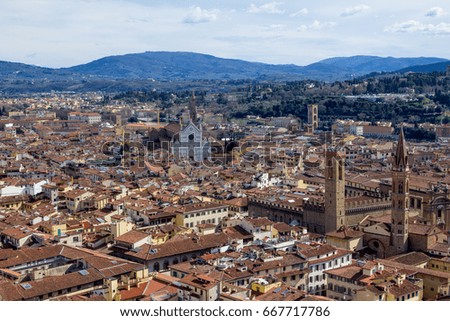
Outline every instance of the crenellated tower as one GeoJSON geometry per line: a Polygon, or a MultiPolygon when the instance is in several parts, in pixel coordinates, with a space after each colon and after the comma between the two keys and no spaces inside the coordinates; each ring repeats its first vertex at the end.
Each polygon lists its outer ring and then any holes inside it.
{"type": "Polygon", "coordinates": [[[345,219],[345,152],[339,148],[332,142],[326,149],[325,162],[325,192],[324,196],[325,218],[325,233],[337,230],[342,226],[346,224],[345,219]]]}

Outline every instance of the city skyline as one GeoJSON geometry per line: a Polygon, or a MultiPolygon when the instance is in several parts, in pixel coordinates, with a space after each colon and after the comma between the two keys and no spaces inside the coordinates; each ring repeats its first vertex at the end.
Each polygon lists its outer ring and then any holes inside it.
{"type": "Polygon", "coordinates": [[[326,58],[338,56],[370,55],[404,57],[429,56],[447,58],[450,25],[448,21],[450,5],[443,1],[431,1],[424,3],[410,3],[405,1],[368,3],[363,1],[350,1],[336,3],[329,1],[314,4],[303,1],[291,2],[283,1],[229,1],[225,3],[218,1],[148,1],[131,0],[113,1],[66,1],[62,7],[54,0],[26,1],[7,1],[0,3],[0,26],[4,31],[0,37],[5,45],[0,50],[0,60],[13,61],[48,67],[67,67],[85,63],[106,56],[148,51],[185,51],[205,53],[224,58],[232,58],[276,64],[306,65],[326,58]]]}

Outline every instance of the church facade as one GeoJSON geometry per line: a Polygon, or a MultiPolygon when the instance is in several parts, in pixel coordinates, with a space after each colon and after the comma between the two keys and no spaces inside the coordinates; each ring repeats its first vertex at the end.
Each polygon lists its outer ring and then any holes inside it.
{"type": "Polygon", "coordinates": [[[201,162],[210,159],[211,155],[211,149],[210,142],[204,138],[202,129],[201,120],[198,119],[194,96],[192,96],[189,106],[189,112],[190,118],[188,124],[183,128],[181,128],[179,133],[173,136],[171,144],[171,151],[176,161],[180,161],[201,162]]]}

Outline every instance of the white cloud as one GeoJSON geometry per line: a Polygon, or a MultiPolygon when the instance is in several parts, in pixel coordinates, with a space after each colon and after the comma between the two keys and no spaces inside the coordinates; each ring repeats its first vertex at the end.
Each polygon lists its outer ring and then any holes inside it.
{"type": "Polygon", "coordinates": [[[282,14],[286,11],[282,10],[279,6],[283,3],[277,2],[269,2],[271,3],[267,3],[260,6],[254,5],[256,4],[251,4],[249,8],[248,7],[247,12],[252,13],[259,13],[278,14],[282,14]]]}
{"type": "Polygon", "coordinates": [[[67,0],[62,7],[59,0],[38,0],[32,1],[0,0],[0,42],[9,44],[0,48],[0,60],[18,61],[44,66],[65,67],[83,63],[105,56],[148,51],[185,51],[209,53],[216,56],[274,63],[292,63],[303,65],[326,57],[365,54],[392,56],[443,56],[450,59],[450,38],[449,27],[450,7],[443,5],[448,1],[370,1],[366,0],[344,1],[288,1],[284,0],[220,1],[114,0],[67,0]],[[340,17],[346,8],[362,4],[372,7],[367,13],[348,17],[340,17]],[[444,16],[438,17],[424,16],[433,7],[441,7],[448,13],[444,16]],[[248,13],[250,7],[261,13],[248,13]],[[185,26],[195,26],[194,32],[185,26]],[[360,21],[365,18],[374,18],[370,21],[360,21]],[[411,19],[419,21],[406,24],[411,19]]]}
{"type": "Polygon", "coordinates": [[[303,25],[298,28],[297,27],[297,31],[304,32],[304,31],[313,30],[317,30],[330,29],[337,25],[335,22],[321,22],[317,20],[314,21],[314,22],[309,25],[303,25]]]}
{"type": "Polygon", "coordinates": [[[203,9],[198,6],[194,6],[196,7],[191,7],[190,10],[183,20],[184,23],[194,24],[211,22],[217,19],[218,10],[209,10],[203,9]]]}
{"type": "Polygon", "coordinates": [[[296,12],[290,14],[289,16],[291,17],[304,16],[308,14],[309,12],[307,8],[304,8],[296,12]]]}
{"type": "Polygon", "coordinates": [[[421,22],[413,20],[409,20],[404,22],[396,23],[386,28],[385,31],[396,33],[419,33],[431,35],[450,35],[450,23],[429,24],[425,24],[421,22]]]}
{"type": "Polygon", "coordinates": [[[446,15],[446,14],[445,10],[440,7],[432,7],[434,8],[430,8],[426,13],[425,16],[430,17],[440,17],[446,15]]]}
{"type": "Polygon", "coordinates": [[[346,8],[344,12],[340,15],[344,17],[353,16],[359,14],[365,13],[369,11],[371,9],[370,6],[363,4],[355,6],[346,8]]]}

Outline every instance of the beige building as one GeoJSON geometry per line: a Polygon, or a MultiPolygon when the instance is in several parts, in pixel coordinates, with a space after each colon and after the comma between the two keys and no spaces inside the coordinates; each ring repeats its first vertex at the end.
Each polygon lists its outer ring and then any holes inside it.
{"type": "Polygon", "coordinates": [[[360,251],[363,247],[363,238],[364,232],[346,228],[342,228],[336,231],[327,233],[326,235],[327,243],[336,247],[348,250],[355,251],[360,251]]]}
{"type": "Polygon", "coordinates": [[[0,288],[0,300],[7,301],[39,301],[63,298],[67,296],[80,295],[92,296],[99,295],[108,300],[116,300],[120,298],[118,295],[120,290],[148,281],[148,272],[146,268],[139,264],[116,258],[107,255],[68,246],[57,245],[44,247],[18,250],[13,252],[5,250],[0,250],[2,258],[0,273],[2,277],[0,288]]]}
{"type": "Polygon", "coordinates": [[[328,278],[327,297],[342,301],[418,301],[422,300],[423,290],[423,283],[421,279],[411,278],[407,278],[407,274],[398,273],[393,268],[385,269],[384,265],[379,262],[371,261],[357,261],[351,265],[326,271],[328,278]]]}
{"type": "Polygon", "coordinates": [[[428,263],[426,267],[427,268],[433,270],[449,273],[450,273],[450,257],[445,257],[443,258],[431,258],[428,263]]]}
{"type": "Polygon", "coordinates": [[[433,270],[425,268],[415,267],[411,265],[405,264],[400,263],[389,260],[385,260],[379,259],[378,261],[383,264],[387,267],[390,267],[398,270],[402,269],[411,271],[410,274],[417,278],[423,280],[423,296],[424,300],[433,300],[440,297],[444,297],[450,295],[450,273],[433,270]]]}
{"type": "Polygon", "coordinates": [[[72,190],[65,193],[66,205],[67,209],[72,213],[80,212],[81,211],[85,210],[87,204],[86,200],[95,194],[92,193],[85,190],[81,190],[76,189],[78,190],[72,190]]]}
{"type": "Polygon", "coordinates": [[[76,112],[72,112],[68,114],[68,120],[74,120],[81,121],[85,122],[89,124],[93,124],[101,122],[101,115],[98,113],[86,113],[76,112]]]}
{"type": "Polygon", "coordinates": [[[179,281],[181,285],[185,287],[185,289],[179,289],[179,298],[181,298],[181,301],[216,301],[220,296],[221,282],[205,274],[201,274],[199,275],[187,275],[179,281]]]}
{"type": "Polygon", "coordinates": [[[228,205],[224,205],[215,203],[208,203],[204,202],[185,206],[176,212],[176,225],[191,228],[195,228],[199,224],[205,224],[205,223],[218,225],[224,218],[228,217],[228,205]]]}
{"type": "Polygon", "coordinates": [[[11,246],[17,249],[22,247],[26,245],[32,241],[33,231],[25,227],[12,227],[4,230],[0,232],[0,239],[3,244],[11,246]]]}
{"type": "Polygon", "coordinates": [[[313,244],[297,244],[297,251],[300,257],[306,260],[310,271],[308,283],[308,293],[318,295],[325,295],[327,286],[327,278],[325,272],[326,271],[340,267],[350,265],[352,262],[352,252],[346,250],[338,249],[328,244],[311,243],[313,244]]]}

